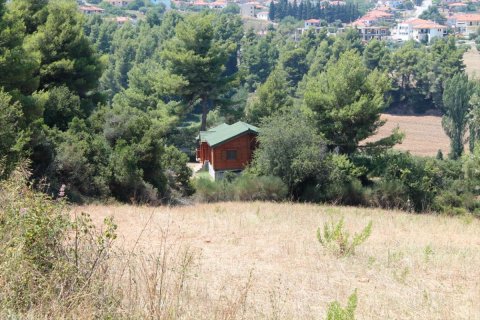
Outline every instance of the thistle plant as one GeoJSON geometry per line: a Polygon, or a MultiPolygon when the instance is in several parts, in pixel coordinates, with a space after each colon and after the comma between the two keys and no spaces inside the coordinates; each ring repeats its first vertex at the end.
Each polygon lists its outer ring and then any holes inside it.
{"type": "Polygon", "coordinates": [[[323,233],[320,227],[317,230],[317,239],[326,249],[331,250],[342,256],[347,256],[355,253],[355,248],[365,242],[371,234],[372,226],[372,221],[370,221],[366,227],[359,233],[355,233],[352,238],[349,233],[345,228],[344,223],[344,218],[342,217],[338,222],[324,223],[323,233]]]}

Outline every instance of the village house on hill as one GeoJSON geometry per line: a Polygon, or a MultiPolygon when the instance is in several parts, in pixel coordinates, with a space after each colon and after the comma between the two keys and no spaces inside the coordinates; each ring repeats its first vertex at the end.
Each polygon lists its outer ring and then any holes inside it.
{"type": "Polygon", "coordinates": [[[198,146],[196,153],[196,158],[209,172],[214,179],[218,179],[222,178],[225,172],[240,172],[251,162],[257,143],[258,128],[243,122],[239,122],[229,125],[224,123],[209,130],[200,132],[199,136],[197,136],[198,146]]]}

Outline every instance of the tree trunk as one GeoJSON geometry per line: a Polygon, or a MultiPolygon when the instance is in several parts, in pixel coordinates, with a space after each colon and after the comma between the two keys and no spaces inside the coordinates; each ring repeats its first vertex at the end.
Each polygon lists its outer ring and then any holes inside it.
{"type": "Polygon", "coordinates": [[[208,102],[207,98],[203,97],[201,102],[202,108],[201,126],[200,129],[202,131],[206,131],[207,123],[207,115],[209,110],[208,109],[208,102]]]}

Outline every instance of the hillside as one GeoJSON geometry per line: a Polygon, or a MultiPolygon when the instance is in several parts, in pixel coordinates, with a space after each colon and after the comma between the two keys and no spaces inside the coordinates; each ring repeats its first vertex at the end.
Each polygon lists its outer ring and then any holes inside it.
{"type": "Polygon", "coordinates": [[[441,117],[437,116],[407,115],[397,115],[383,114],[381,118],[387,121],[379,130],[377,134],[366,141],[375,141],[391,134],[392,130],[398,126],[401,131],[405,133],[405,138],[402,144],[395,146],[395,150],[410,151],[412,154],[422,156],[435,156],[440,148],[445,155],[449,153],[450,141],[443,130],[441,122],[441,117]]]}
{"type": "MultiPolygon", "coordinates": [[[[358,319],[480,319],[480,250],[480,220],[428,215],[419,215],[379,210],[286,203],[281,204],[257,203],[224,203],[179,207],[89,206],[75,208],[76,213],[83,211],[92,214],[94,221],[99,222],[112,214],[118,226],[118,247],[127,248],[139,256],[148,256],[140,269],[151,276],[147,279],[159,278],[159,265],[147,261],[171,261],[164,270],[171,270],[166,282],[178,284],[175,279],[181,279],[181,287],[186,292],[177,302],[178,317],[184,319],[323,319],[329,303],[337,299],[343,306],[348,296],[358,288],[358,306],[356,315],[358,319]],[[316,229],[332,219],[336,219],[345,216],[346,227],[354,233],[373,220],[373,234],[351,257],[339,258],[324,249],[316,240],[316,229]],[[157,259],[163,247],[171,259],[157,259]],[[180,277],[171,276],[182,269],[180,277]]],[[[132,290],[132,283],[125,280],[125,286],[132,290]]]]}

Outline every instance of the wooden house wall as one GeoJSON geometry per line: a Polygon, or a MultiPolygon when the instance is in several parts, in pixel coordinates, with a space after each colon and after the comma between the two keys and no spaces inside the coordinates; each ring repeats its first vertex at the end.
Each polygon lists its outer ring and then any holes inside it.
{"type": "Polygon", "coordinates": [[[211,149],[211,162],[213,166],[214,170],[229,170],[244,169],[247,164],[251,161],[252,157],[256,144],[256,135],[252,133],[248,133],[235,138],[211,149]],[[237,156],[235,160],[227,160],[227,150],[236,150],[237,156]]]}
{"type": "Polygon", "coordinates": [[[206,161],[211,161],[211,149],[209,145],[205,142],[202,142],[199,149],[200,156],[200,160],[202,164],[206,161]]]}

